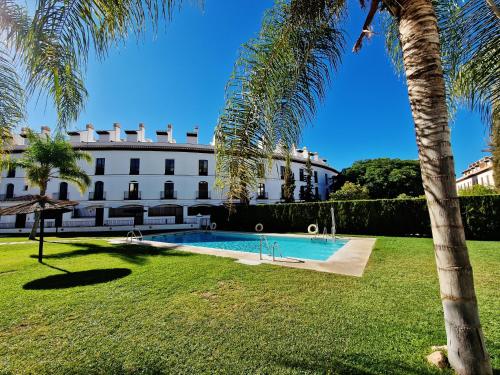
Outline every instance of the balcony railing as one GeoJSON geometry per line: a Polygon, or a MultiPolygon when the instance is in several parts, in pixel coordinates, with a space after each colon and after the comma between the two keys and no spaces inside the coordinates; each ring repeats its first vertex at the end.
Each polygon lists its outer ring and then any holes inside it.
{"type": "Polygon", "coordinates": [[[165,191],[161,191],[160,194],[160,199],[177,199],[177,191],[167,190],[165,191]]]}
{"type": "Polygon", "coordinates": [[[95,201],[106,200],[106,192],[89,192],[88,200],[91,201],[95,201]]]}
{"type": "Polygon", "coordinates": [[[261,192],[257,194],[257,199],[268,199],[268,192],[261,192]]]}
{"type": "Polygon", "coordinates": [[[65,193],[57,192],[52,194],[52,198],[58,200],[69,200],[69,193],[65,193]]]}
{"type": "Polygon", "coordinates": [[[141,191],[125,191],[124,194],[124,200],[140,200],[141,198],[141,191]]]}
{"type": "Polygon", "coordinates": [[[196,199],[211,199],[211,195],[209,191],[196,191],[196,199]]]}
{"type": "Polygon", "coordinates": [[[14,194],[0,194],[0,201],[4,201],[12,199],[16,197],[16,195],[14,194]]]}

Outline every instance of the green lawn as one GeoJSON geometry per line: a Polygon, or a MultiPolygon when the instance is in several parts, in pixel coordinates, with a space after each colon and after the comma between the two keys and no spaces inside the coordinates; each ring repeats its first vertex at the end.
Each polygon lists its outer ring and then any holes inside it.
{"type": "MultiPolygon", "coordinates": [[[[268,265],[248,266],[237,264],[231,259],[135,246],[111,246],[101,239],[65,244],[47,243],[47,266],[36,263],[37,243],[0,246],[0,373],[83,373],[294,373],[413,374],[438,373],[424,363],[431,346],[446,344],[432,246],[430,239],[380,238],[362,278],[349,277],[268,265]]],[[[482,320],[488,348],[496,368],[500,368],[500,333],[499,310],[500,242],[469,242],[482,320]]]]}

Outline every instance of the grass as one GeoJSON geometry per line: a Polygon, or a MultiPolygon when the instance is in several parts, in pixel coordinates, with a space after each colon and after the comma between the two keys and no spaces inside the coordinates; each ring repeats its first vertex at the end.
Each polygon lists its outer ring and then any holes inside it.
{"type": "MultiPolygon", "coordinates": [[[[379,238],[363,278],[356,278],[268,265],[246,266],[224,258],[136,246],[111,245],[101,239],[69,243],[47,243],[45,266],[36,262],[37,243],[0,246],[0,373],[86,373],[275,373],[430,374],[439,372],[426,365],[425,358],[432,346],[446,343],[431,239],[379,238]]],[[[500,367],[500,327],[498,318],[499,304],[500,242],[469,242],[486,343],[495,367],[500,367]]]]}

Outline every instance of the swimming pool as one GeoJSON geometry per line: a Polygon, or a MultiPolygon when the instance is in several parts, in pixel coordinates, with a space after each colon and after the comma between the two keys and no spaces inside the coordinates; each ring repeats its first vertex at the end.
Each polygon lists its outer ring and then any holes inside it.
{"type": "MultiPolygon", "coordinates": [[[[258,254],[260,249],[260,235],[249,233],[194,232],[188,232],[186,233],[165,234],[157,235],[145,236],[144,240],[154,241],[192,246],[244,252],[258,254]]],[[[337,251],[348,242],[348,240],[338,239],[314,239],[302,237],[269,235],[265,234],[265,238],[271,247],[276,241],[279,247],[279,251],[276,251],[276,256],[282,255],[283,257],[322,261],[326,261],[337,251]]],[[[267,254],[267,247],[263,246],[262,254],[267,254]]]]}

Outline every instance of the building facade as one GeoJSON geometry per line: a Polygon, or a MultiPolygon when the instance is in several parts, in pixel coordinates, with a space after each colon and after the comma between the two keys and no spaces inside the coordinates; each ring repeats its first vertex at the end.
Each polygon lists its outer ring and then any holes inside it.
{"type": "MultiPolygon", "coordinates": [[[[95,130],[90,123],[85,130],[69,132],[70,141],[74,148],[88,152],[92,157],[92,164],[81,163],[92,180],[89,190],[82,195],[75,186],[54,178],[49,182],[47,195],[57,199],[67,199],[80,202],[73,211],[46,221],[49,228],[77,228],[92,230],[124,230],[128,227],[137,227],[143,229],[166,229],[172,227],[200,225],[200,218],[206,217],[210,207],[225,203],[225,192],[215,188],[215,157],[213,144],[198,144],[198,127],[186,134],[186,143],[177,143],[173,137],[173,129],[170,124],[166,130],[156,132],[156,142],[146,138],[145,126],[141,123],[138,130],[125,130],[123,139],[120,125],[115,123],[112,130],[95,130]]],[[[306,184],[306,162],[309,153],[311,158],[314,190],[319,199],[327,199],[329,186],[338,172],[316,153],[311,153],[305,148],[293,150],[291,167],[295,177],[295,200],[300,200],[300,192],[306,184]]],[[[282,201],[282,190],[285,161],[275,158],[271,167],[265,169],[265,174],[252,194],[251,204],[276,203],[282,201]]],[[[15,203],[11,198],[38,193],[36,189],[28,188],[22,169],[3,171],[0,183],[0,205],[11,205],[15,203]]],[[[28,231],[34,220],[33,215],[0,217],[0,230],[28,231]]],[[[15,144],[12,150],[12,157],[19,157],[26,147],[26,138],[21,134],[14,137],[15,144]]],[[[50,133],[50,129],[42,126],[42,133],[50,133]]]]}
{"type": "Polygon", "coordinates": [[[495,185],[493,173],[493,161],[491,156],[487,156],[469,165],[467,169],[463,172],[461,177],[456,180],[457,190],[466,189],[478,184],[485,186],[494,187],[495,185]]]}

